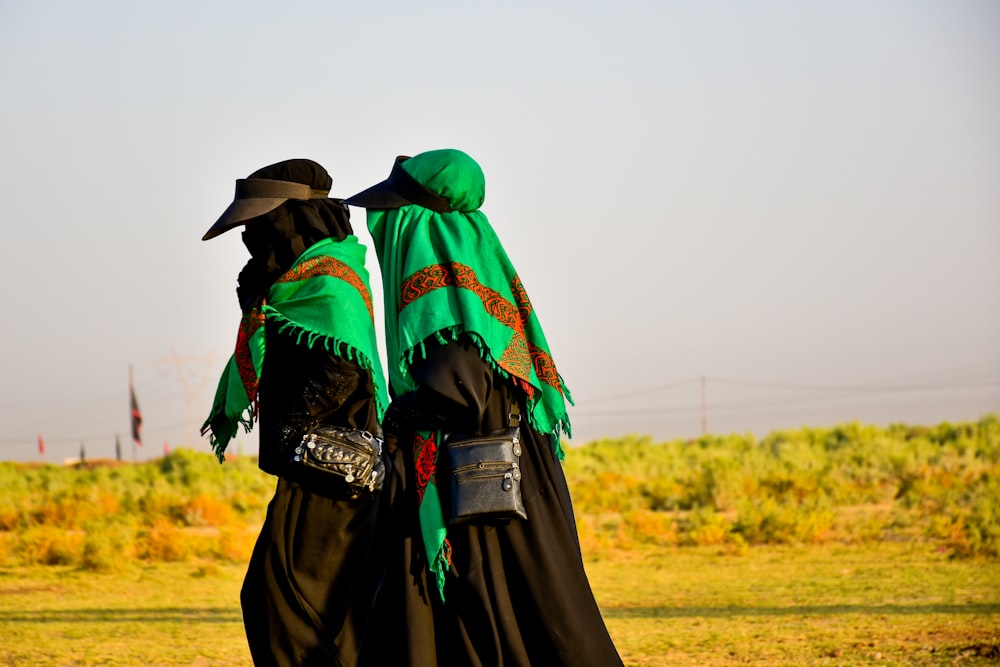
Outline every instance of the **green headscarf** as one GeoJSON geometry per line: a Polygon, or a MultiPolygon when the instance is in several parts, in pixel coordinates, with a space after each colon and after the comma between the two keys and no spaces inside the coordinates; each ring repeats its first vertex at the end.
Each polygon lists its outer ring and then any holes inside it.
{"type": "MultiPolygon", "coordinates": [[[[573,401],[554,364],[541,326],[515,269],[485,215],[479,209],[484,200],[485,182],[481,168],[470,156],[458,150],[446,149],[423,153],[400,162],[400,167],[425,189],[447,200],[449,211],[441,212],[415,204],[389,209],[368,208],[368,222],[382,270],[390,383],[397,396],[417,389],[410,369],[416,354],[423,356],[425,342],[444,343],[464,334],[474,339],[484,360],[514,382],[528,397],[528,421],[537,431],[549,435],[556,455],[562,460],[561,432],[571,433],[566,404],[573,401]]],[[[442,599],[452,553],[434,475],[440,433],[421,431],[415,437],[414,454],[420,473],[418,482],[419,518],[428,564],[442,599]]]]}
{"type": "Polygon", "coordinates": [[[555,366],[541,326],[518,275],[485,215],[479,209],[485,196],[485,181],[481,168],[470,156],[453,148],[424,152],[401,163],[401,168],[426,189],[447,199],[453,211],[439,212],[413,204],[394,209],[368,209],[368,225],[381,266],[385,303],[389,380],[397,395],[416,389],[410,370],[415,354],[423,354],[422,345],[433,336],[443,343],[465,332],[476,341],[485,360],[515,382],[528,395],[529,421],[538,432],[549,434],[561,459],[560,433],[571,434],[566,404],[573,401],[555,366]]]}
{"type": "Polygon", "coordinates": [[[289,331],[298,336],[297,340],[311,348],[318,343],[337,355],[345,355],[370,373],[374,384],[377,412],[380,422],[386,406],[386,391],[374,330],[372,300],[367,271],[364,266],[365,248],[354,235],[341,240],[327,239],[316,243],[302,253],[289,270],[273,283],[262,306],[247,311],[242,318],[236,348],[220,379],[210,415],[202,427],[202,434],[209,433],[213,450],[222,463],[229,442],[235,435],[240,425],[250,432],[256,417],[257,390],[265,352],[265,322],[272,321],[279,323],[281,332],[289,331]]]}

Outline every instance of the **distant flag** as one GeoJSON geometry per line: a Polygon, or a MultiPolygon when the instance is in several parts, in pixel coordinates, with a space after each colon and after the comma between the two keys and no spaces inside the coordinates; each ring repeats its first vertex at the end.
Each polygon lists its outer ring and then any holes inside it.
{"type": "Polygon", "coordinates": [[[130,385],[130,405],[131,421],[132,437],[134,442],[140,446],[142,446],[141,434],[142,416],[138,405],[132,377],[132,370],[130,365],[129,371],[130,375],[129,381],[130,385]]]}
{"type": "Polygon", "coordinates": [[[40,456],[44,456],[45,452],[45,446],[43,437],[41,431],[38,434],[38,451],[40,456]]]}
{"type": "Polygon", "coordinates": [[[116,434],[115,444],[115,448],[116,460],[121,462],[122,458],[120,438],[118,434],[116,434]]]}
{"type": "Polygon", "coordinates": [[[81,463],[85,462],[86,460],[86,456],[84,443],[81,442],[80,449],[80,454],[79,458],[81,463]]]}
{"type": "Polygon", "coordinates": [[[163,446],[164,457],[165,456],[169,456],[170,452],[170,448],[168,443],[169,442],[165,440],[163,446]]]}

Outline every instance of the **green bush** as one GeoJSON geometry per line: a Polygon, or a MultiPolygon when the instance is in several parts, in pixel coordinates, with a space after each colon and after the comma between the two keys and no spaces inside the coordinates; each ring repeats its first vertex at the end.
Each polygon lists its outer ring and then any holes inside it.
{"type": "MultiPolygon", "coordinates": [[[[885,428],[854,423],[831,427],[776,431],[759,441],[750,435],[713,436],[656,443],[645,437],[605,439],[568,449],[565,467],[577,512],[639,516],[646,511],[678,517],[682,543],[762,544],[891,539],[933,539],[959,557],[978,556],[997,557],[1000,543],[1000,419],[989,414],[976,422],[925,427],[895,424],[885,428]]],[[[653,521],[643,520],[641,528],[623,520],[613,525],[622,542],[645,540],[653,521]]],[[[605,538],[612,533],[597,524],[598,535],[605,538]]]]}
{"type": "Polygon", "coordinates": [[[136,531],[135,522],[127,518],[121,519],[110,518],[92,522],[85,527],[86,533],[80,558],[80,567],[85,570],[101,572],[114,571],[122,568],[127,561],[134,556],[134,547],[136,531]]]}
{"type": "Polygon", "coordinates": [[[114,569],[127,559],[176,560],[202,554],[225,559],[247,558],[252,541],[246,526],[259,525],[274,489],[274,478],[258,470],[256,459],[244,457],[220,464],[211,454],[179,449],[163,459],[136,464],[107,461],[93,461],[72,466],[0,463],[0,562],[76,565],[92,571],[114,569]]]}
{"type": "MultiPolygon", "coordinates": [[[[564,466],[574,503],[581,543],[586,550],[641,548],[645,545],[716,545],[738,553],[748,545],[893,540],[929,540],[958,558],[1000,558],[1000,419],[989,414],[976,422],[928,426],[843,424],[830,428],[806,428],[777,431],[759,440],[752,435],[713,436],[656,443],[649,436],[602,439],[580,446],[568,446],[564,466]]],[[[210,453],[179,449],[163,459],[137,464],[97,462],[73,466],[0,463],[0,563],[77,565],[90,570],[113,569],[126,559],[171,560],[246,560],[274,489],[275,479],[259,470],[255,458],[241,457],[220,465],[210,453]]]]}

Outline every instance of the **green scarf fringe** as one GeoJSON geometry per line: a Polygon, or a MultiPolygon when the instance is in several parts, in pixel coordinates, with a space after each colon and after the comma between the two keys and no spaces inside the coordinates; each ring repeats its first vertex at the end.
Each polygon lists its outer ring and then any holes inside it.
{"type": "Polygon", "coordinates": [[[279,322],[279,331],[293,333],[299,346],[304,342],[311,349],[319,343],[331,353],[356,363],[370,373],[374,387],[377,414],[380,422],[388,402],[371,312],[371,292],[364,263],[365,249],[353,235],[342,240],[326,239],[315,244],[305,251],[285,275],[273,284],[260,311],[264,321],[256,319],[253,311],[244,315],[236,350],[229,360],[220,378],[210,414],[202,428],[202,434],[209,433],[212,450],[223,463],[226,448],[241,426],[250,433],[256,418],[256,386],[252,386],[254,396],[247,396],[248,389],[240,375],[237,354],[245,358],[248,352],[253,374],[259,381],[265,350],[266,321],[279,322]],[[255,326],[252,336],[246,337],[246,327],[255,326]],[[244,340],[248,350],[240,349],[244,340]],[[314,259],[317,263],[303,266],[314,259]],[[333,266],[328,273],[324,266],[333,266]]]}
{"type": "MultiPolygon", "coordinates": [[[[474,331],[467,331],[463,325],[454,325],[435,332],[433,336],[437,343],[442,345],[459,340],[463,335],[471,340],[476,345],[480,358],[505,379],[510,379],[512,375],[497,363],[484,339],[474,331]]],[[[571,437],[571,426],[566,412],[557,416],[554,426],[548,430],[543,430],[538,424],[531,406],[541,400],[542,390],[535,387],[536,397],[530,402],[528,413],[528,423],[537,431],[549,436],[555,454],[560,461],[565,461],[565,452],[561,444],[561,435],[565,432],[567,437],[571,437]]],[[[407,349],[402,351],[403,363],[407,367],[411,367],[419,351],[420,359],[427,359],[426,341],[421,341],[407,349]]],[[[560,376],[564,396],[569,404],[574,405],[571,394],[560,376]]]]}
{"type": "MultiPolygon", "coordinates": [[[[287,319],[277,310],[266,305],[263,310],[268,318],[280,322],[278,333],[285,333],[290,332],[296,336],[296,344],[301,346],[302,338],[306,337],[306,346],[312,350],[318,342],[327,351],[359,365],[373,375],[381,376],[382,370],[379,362],[370,358],[361,350],[334,336],[313,331],[301,326],[287,319]],[[343,349],[344,354],[340,354],[343,349]]],[[[375,396],[377,413],[380,423],[387,407],[386,403],[387,399],[383,392],[379,391],[376,384],[375,396]]]]}

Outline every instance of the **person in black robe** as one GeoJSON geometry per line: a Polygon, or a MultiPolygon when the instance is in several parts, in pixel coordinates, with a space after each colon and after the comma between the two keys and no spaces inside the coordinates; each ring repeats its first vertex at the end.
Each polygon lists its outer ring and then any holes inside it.
{"type": "Polygon", "coordinates": [[[392,520],[388,568],[376,597],[371,629],[383,639],[363,646],[362,666],[461,667],[614,667],[623,664],[603,620],[586,575],[569,491],[560,461],[559,432],[568,426],[564,405],[568,397],[522,284],[480,208],[485,185],[479,166],[463,152],[447,149],[398,158],[388,179],[344,201],[365,208],[383,274],[390,388],[393,398],[383,423],[392,464],[387,484],[392,520]],[[442,445],[446,433],[487,434],[508,426],[514,405],[521,416],[520,488],[527,519],[478,519],[446,525],[451,489],[442,445]]]}
{"type": "MultiPolygon", "coordinates": [[[[221,459],[239,421],[249,429],[259,417],[259,467],[277,478],[276,488],[251,557],[241,592],[244,625],[253,663],[259,666],[355,666],[382,566],[378,542],[379,493],[356,493],[339,480],[295,462],[295,451],[306,431],[317,425],[344,426],[379,434],[381,368],[374,347],[373,321],[349,323],[371,342],[366,355],[334,336],[346,314],[340,299],[316,288],[308,309],[284,310],[273,288],[276,282],[302,278],[297,268],[304,253],[332,265],[332,259],[351,264],[343,249],[355,242],[346,205],[327,197],[332,179],[315,161],[296,159],[264,167],[237,183],[237,199],[203,237],[209,239],[243,224],[243,241],[252,256],[240,274],[237,293],[245,317],[229,377],[237,371],[245,386],[236,386],[223,375],[212,416],[205,426],[221,459]],[[253,360],[249,350],[257,342],[264,350],[257,374],[246,372],[253,360]],[[263,341],[249,336],[248,322],[262,323],[263,341]],[[226,407],[233,395],[250,402],[248,406],[226,407]]],[[[371,300],[363,266],[351,266],[359,298],[371,300]]],[[[310,280],[339,280],[314,271],[310,280]]]]}

